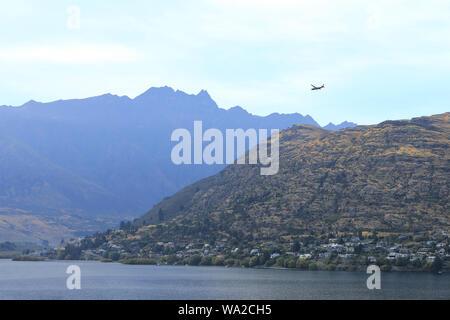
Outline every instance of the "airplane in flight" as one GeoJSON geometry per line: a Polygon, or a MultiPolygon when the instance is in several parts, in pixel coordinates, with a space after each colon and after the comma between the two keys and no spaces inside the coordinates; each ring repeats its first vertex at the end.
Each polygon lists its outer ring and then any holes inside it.
{"type": "Polygon", "coordinates": [[[310,86],[314,87],[310,90],[320,90],[324,88],[324,84],[321,85],[323,86],[317,87],[313,85],[310,86]]]}

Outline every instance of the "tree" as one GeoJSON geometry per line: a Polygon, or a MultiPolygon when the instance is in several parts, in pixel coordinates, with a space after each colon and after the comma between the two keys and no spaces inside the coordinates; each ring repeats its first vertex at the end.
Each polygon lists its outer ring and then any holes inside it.
{"type": "Polygon", "coordinates": [[[203,256],[200,261],[200,265],[204,266],[208,266],[212,265],[212,257],[210,256],[203,256]]]}
{"type": "Polygon", "coordinates": [[[390,271],[392,267],[391,266],[390,264],[385,264],[381,266],[380,269],[381,271],[386,272],[390,271]]]}
{"type": "Polygon", "coordinates": [[[299,259],[298,259],[296,263],[296,268],[304,270],[309,268],[309,264],[307,260],[303,258],[299,259]]]}
{"type": "Polygon", "coordinates": [[[273,266],[276,262],[276,260],[274,259],[270,259],[266,261],[264,265],[267,267],[269,267],[273,266]]]}
{"type": "Polygon", "coordinates": [[[290,258],[292,259],[288,259],[285,263],[285,267],[290,268],[296,268],[296,259],[294,258],[290,258]]]}
{"type": "Polygon", "coordinates": [[[430,269],[433,272],[437,272],[441,270],[443,263],[440,257],[438,255],[432,263],[430,269]]]}
{"type": "MultiPolygon", "coordinates": [[[[225,265],[225,261],[223,257],[217,257],[213,260],[213,264],[217,266],[221,266],[225,265]]],[[[234,264],[234,261],[233,262],[234,264]]]]}
{"type": "Polygon", "coordinates": [[[110,251],[109,258],[114,261],[118,261],[120,257],[120,256],[119,252],[115,251],[111,252],[110,251]]]}
{"type": "Polygon", "coordinates": [[[65,256],[65,252],[62,250],[58,249],[57,254],[57,255],[56,259],[59,260],[64,260],[65,256]]]}
{"type": "Polygon", "coordinates": [[[308,268],[309,270],[314,271],[318,270],[318,267],[316,263],[314,262],[310,263],[309,262],[308,268]]]}
{"type": "Polygon", "coordinates": [[[254,257],[252,257],[249,261],[249,267],[254,267],[258,265],[259,261],[258,257],[256,256],[254,257]]]}
{"type": "Polygon", "coordinates": [[[168,256],[167,255],[166,261],[168,264],[173,265],[178,259],[176,255],[172,254],[168,256]]]}
{"type": "Polygon", "coordinates": [[[62,259],[69,260],[79,260],[81,256],[81,251],[82,251],[80,247],[76,245],[72,244],[67,244],[65,247],[64,254],[64,258],[62,259]]]}
{"type": "Polygon", "coordinates": [[[241,266],[243,266],[247,268],[249,267],[250,258],[248,257],[244,258],[241,262],[241,266]]]}
{"type": "Polygon", "coordinates": [[[196,266],[199,265],[200,261],[202,260],[201,256],[198,255],[194,255],[190,257],[189,260],[188,264],[192,266],[196,266]]]}

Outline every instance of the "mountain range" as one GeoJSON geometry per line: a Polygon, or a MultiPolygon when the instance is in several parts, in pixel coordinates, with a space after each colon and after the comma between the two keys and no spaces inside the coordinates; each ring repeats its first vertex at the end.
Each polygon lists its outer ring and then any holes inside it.
{"type": "MultiPolygon", "coordinates": [[[[306,124],[316,127],[320,127],[316,121],[308,115],[274,113],[264,117],[253,115],[238,106],[226,110],[219,107],[205,90],[194,96],[168,87],[150,89],[133,99],[109,94],[83,99],[60,100],[47,103],[40,103],[32,100],[19,107],[0,106],[0,240],[38,242],[42,240],[58,241],[63,237],[81,235],[116,226],[119,221],[138,217],[164,198],[173,194],[182,188],[203,178],[213,175],[223,169],[224,165],[206,165],[176,166],[170,160],[170,151],[173,146],[170,137],[173,130],[177,128],[192,129],[194,120],[202,120],[205,128],[244,128],[284,129],[297,124],[306,124]]],[[[332,130],[355,125],[346,122],[336,126],[331,124],[326,127],[332,130]]]]}

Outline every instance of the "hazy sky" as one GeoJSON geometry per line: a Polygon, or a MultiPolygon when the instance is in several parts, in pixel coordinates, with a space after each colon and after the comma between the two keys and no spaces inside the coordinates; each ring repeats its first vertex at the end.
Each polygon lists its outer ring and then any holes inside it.
{"type": "Polygon", "coordinates": [[[192,94],[206,89],[219,106],[227,109],[238,104],[254,114],[265,115],[273,112],[310,114],[321,124],[346,120],[367,124],[393,119],[440,113],[450,111],[450,0],[407,1],[317,0],[227,0],[181,1],[41,0],[1,1],[0,21],[0,105],[20,105],[31,99],[42,101],[93,96],[108,92],[133,97],[141,93],[151,86],[169,86],[192,94]],[[310,83],[327,86],[321,91],[310,91],[310,83]]]}

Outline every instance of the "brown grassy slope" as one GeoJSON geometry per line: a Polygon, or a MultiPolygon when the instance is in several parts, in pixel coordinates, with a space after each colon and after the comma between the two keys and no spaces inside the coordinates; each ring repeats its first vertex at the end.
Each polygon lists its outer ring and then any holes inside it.
{"type": "Polygon", "coordinates": [[[261,177],[258,165],[231,165],[218,174],[189,186],[173,196],[162,201],[137,222],[138,225],[151,225],[163,222],[166,226],[157,236],[164,238],[189,238],[214,233],[239,237],[250,236],[260,239],[311,232],[370,230],[389,231],[410,231],[437,228],[449,229],[450,125],[450,112],[440,115],[396,121],[388,121],[372,126],[361,126],[335,132],[331,132],[305,125],[295,126],[282,132],[280,142],[280,169],[278,175],[261,177]]]}

